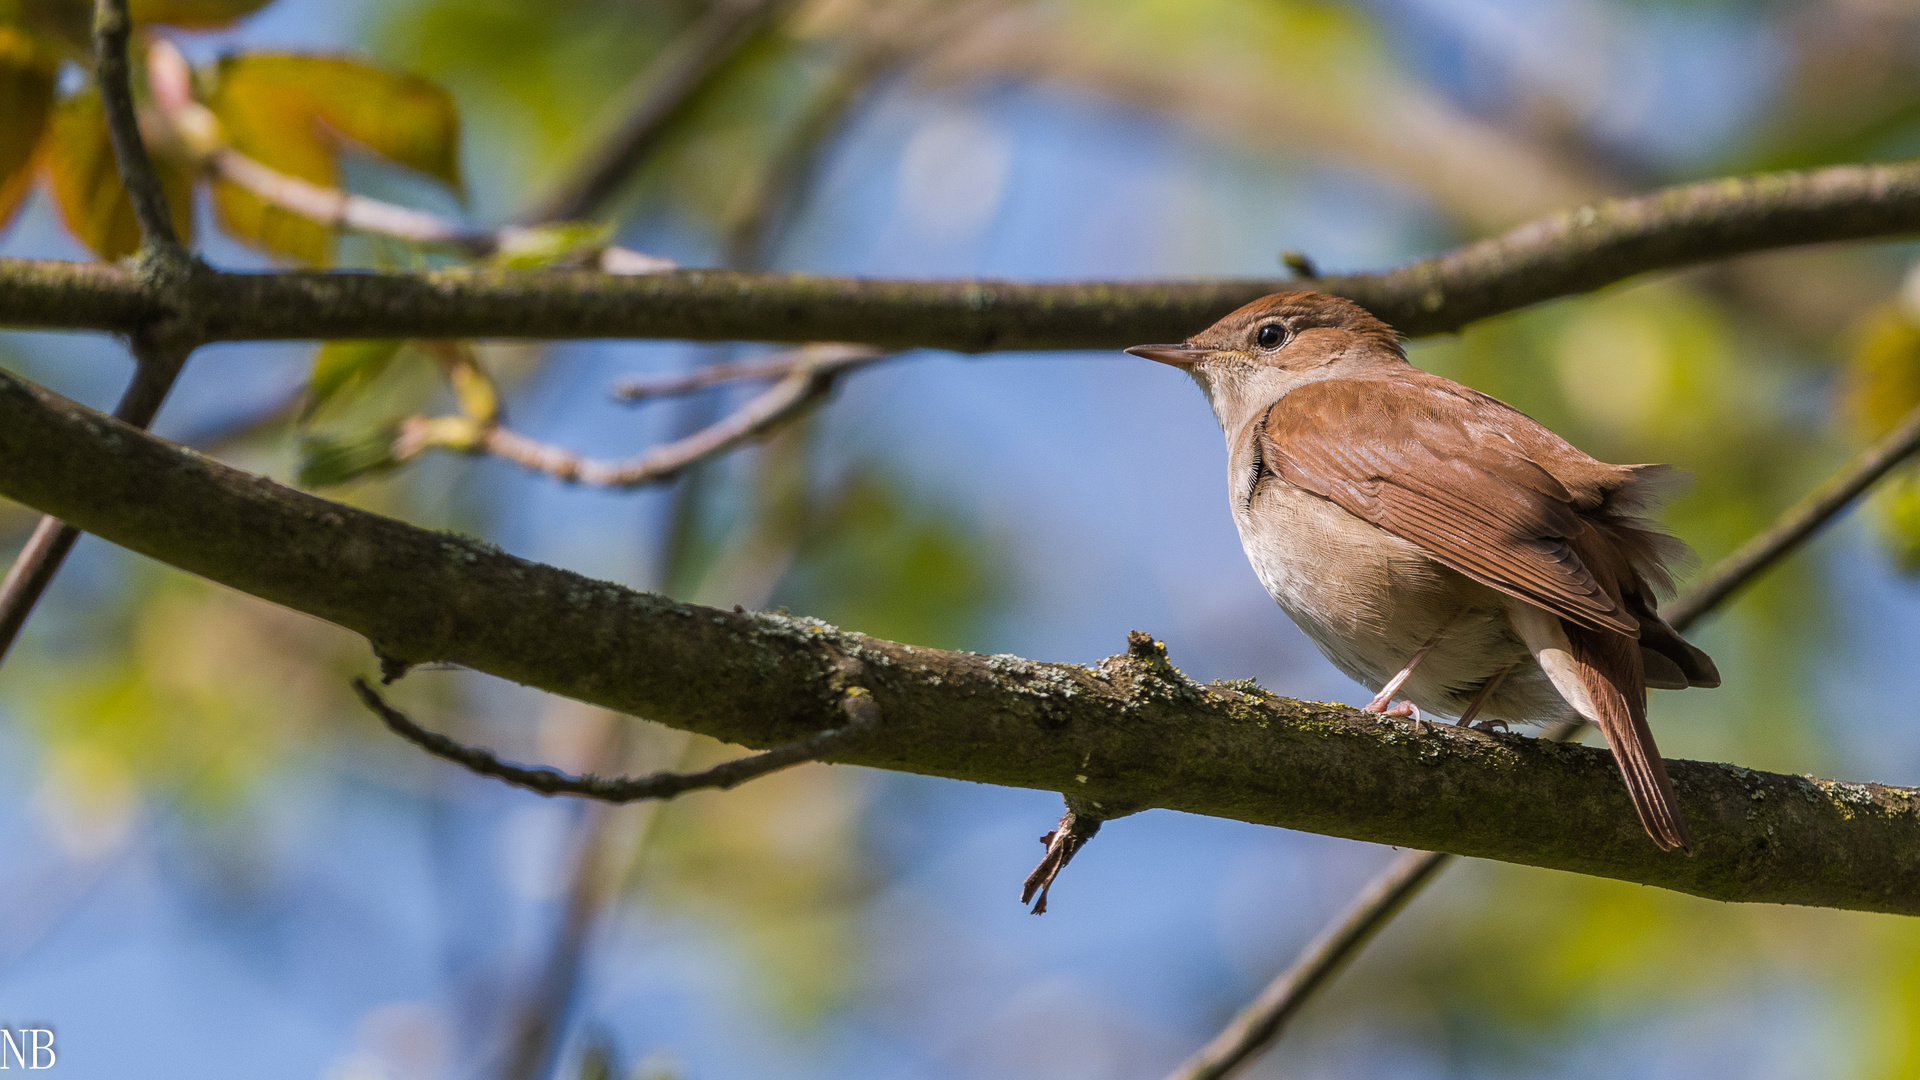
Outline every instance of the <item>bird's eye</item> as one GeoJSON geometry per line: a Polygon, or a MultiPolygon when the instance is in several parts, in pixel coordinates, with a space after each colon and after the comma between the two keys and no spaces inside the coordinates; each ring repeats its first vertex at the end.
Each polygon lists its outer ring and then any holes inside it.
{"type": "Polygon", "coordinates": [[[1283,327],[1277,323],[1268,323],[1259,328],[1256,335],[1256,342],[1260,347],[1270,349],[1279,346],[1286,336],[1283,327]]]}

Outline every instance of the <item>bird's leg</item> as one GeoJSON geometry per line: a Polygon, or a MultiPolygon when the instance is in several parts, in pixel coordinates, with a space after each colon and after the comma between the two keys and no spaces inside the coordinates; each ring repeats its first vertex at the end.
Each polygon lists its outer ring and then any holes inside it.
{"type": "Polygon", "coordinates": [[[1493,730],[1496,726],[1503,731],[1507,728],[1507,721],[1494,719],[1475,724],[1474,718],[1511,671],[1512,665],[1501,669],[1491,676],[1476,694],[1463,714],[1455,723],[1461,726],[1467,726],[1476,730],[1493,730]]]}
{"type": "Polygon", "coordinates": [[[1407,663],[1393,678],[1389,680],[1373,700],[1363,707],[1363,711],[1390,715],[1411,717],[1417,726],[1424,723],[1418,709],[1410,702],[1402,702],[1389,708],[1393,695],[1399,690],[1430,651],[1435,647],[1454,620],[1449,617],[1413,655],[1407,663]]]}

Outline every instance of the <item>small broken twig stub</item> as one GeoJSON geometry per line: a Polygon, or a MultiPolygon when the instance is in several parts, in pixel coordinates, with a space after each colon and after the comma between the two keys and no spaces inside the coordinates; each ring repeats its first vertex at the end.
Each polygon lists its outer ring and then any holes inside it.
{"type": "Polygon", "coordinates": [[[1105,818],[1089,803],[1068,796],[1066,812],[1055,829],[1040,838],[1047,853],[1022,885],[1021,904],[1032,903],[1032,915],[1045,914],[1051,884],[1073,857],[1099,830],[1105,818]]]}
{"type": "Polygon", "coordinates": [[[755,754],[736,758],[695,773],[658,772],[644,777],[575,776],[547,767],[527,767],[506,763],[490,750],[467,745],[421,726],[386,702],[364,679],[355,678],[352,685],[363,703],[397,734],[434,755],[464,767],[475,773],[546,795],[569,795],[618,804],[651,799],[666,799],[697,789],[727,789],[759,776],[817,759],[822,754],[844,744],[876,724],[880,713],[870,694],[857,686],[846,691],[840,706],[847,721],[844,725],[755,754]]]}

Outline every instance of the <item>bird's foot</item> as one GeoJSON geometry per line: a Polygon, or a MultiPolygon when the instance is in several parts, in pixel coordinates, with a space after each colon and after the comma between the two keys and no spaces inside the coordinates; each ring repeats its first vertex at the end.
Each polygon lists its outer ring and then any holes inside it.
{"type": "Polygon", "coordinates": [[[1494,718],[1477,720],[1462,720],[1461,724],[1473,730],[1488,733],[1510,733],[1509,723],[1505,720],[1494,718]]]}
{"type": "Polygon", "coordinates": [[[1410,719],[1417,730],[1426,731],[1427,724],[1419,709],[1413,702],[1405,700],[1390,705],[1383,699],[1378,698],[1363,707],[1362,711],[1410,719]]]}

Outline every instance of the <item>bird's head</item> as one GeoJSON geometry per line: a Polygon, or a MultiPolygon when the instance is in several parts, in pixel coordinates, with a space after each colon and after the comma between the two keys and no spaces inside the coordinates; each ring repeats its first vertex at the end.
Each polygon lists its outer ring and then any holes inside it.
{"type": "Polygon", "coordinates": [[[1350,300],[1324,293],[1297,291],[1269,295],[1245,305],[1181,344],[1132,346],[1126,352],[1186,370],[1204,389],[1223,428],[1230,433],[1294,388],[1315,381],[1358,374],[1373,367],[1406,364],[1404,350],[1392,328],[1350,300]]]}

